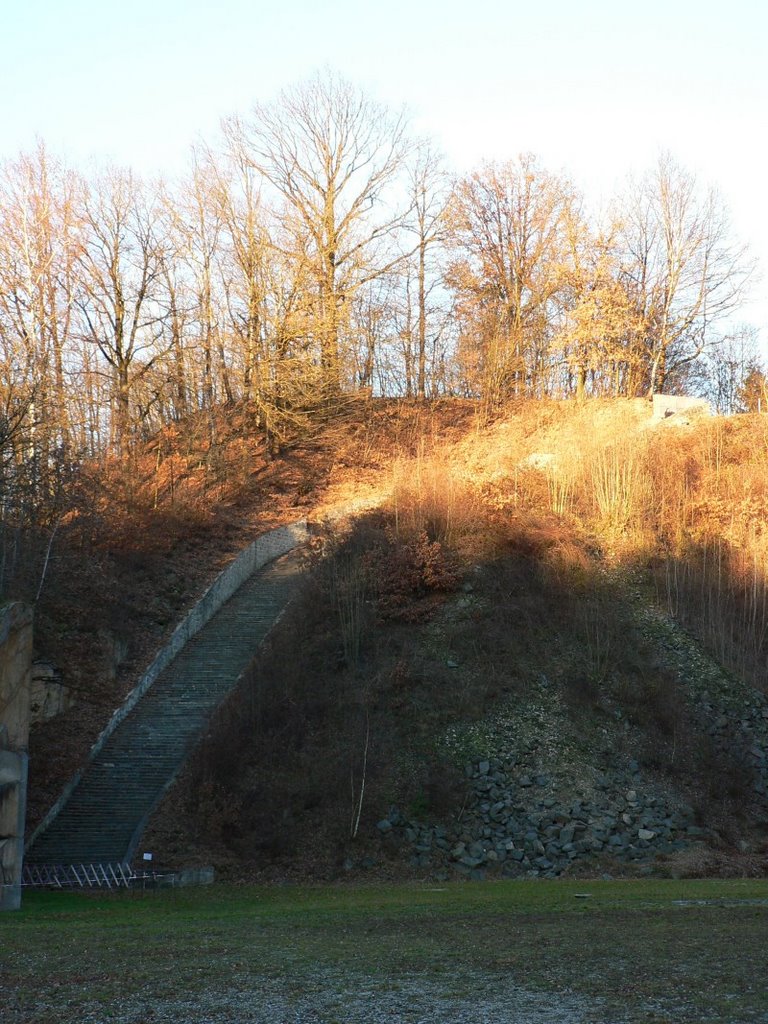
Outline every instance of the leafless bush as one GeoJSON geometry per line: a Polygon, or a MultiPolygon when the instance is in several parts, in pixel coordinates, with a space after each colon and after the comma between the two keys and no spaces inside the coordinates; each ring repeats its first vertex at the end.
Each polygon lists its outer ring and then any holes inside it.
{"type": "Polygon", "coordinates": [[[331,601],[337,616],[342,642],[345,662],[349,668],[354,669],[359,665],[366,627],[370,619],[367,605],[371,591],[369,563],[362,552],[353,550],[345,550],[331,557],[327,574],[331,601]]]}
{"type": "Polygon", "coordinates": [[[736,547],[721,537],[707,538],[689,545],[677,555],[668,555],[656,570],[657,586],[670,612],[696,633],[709,651],[722,663],[759,688],[766,689],[766,665],[768,661],[768,579],[766,575],[766,541],[753,528],[743,533],[743,546],[736,547]]]}
{"type": "Polygon", "coordinates": [[[465,534],[475,528],[480,517],[478,499],[466,478],[457,468],[445,462],[421,455],[412,461],[397,463],[394,468],[391,504],[396,535],[406,537],[424,534],[431,540],[450,546],[457,546],[465,534]]]}
{"type": "Polygon", "coordinates": [[[645,469],[642,452],[638,452],[636,438],[609,445],[594,452],[590,466],[594,503],[605,530],[610,534],[623,534],[630,526],[642,519],[647,507],[649,482],[645,469]]]}

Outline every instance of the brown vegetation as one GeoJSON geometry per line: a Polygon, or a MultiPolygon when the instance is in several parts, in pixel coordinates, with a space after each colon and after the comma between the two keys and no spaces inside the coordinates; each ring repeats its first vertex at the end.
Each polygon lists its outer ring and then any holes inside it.
{"type": "Polygon", "coordinates": [[[764,687],[762,530],[754,517],[761,509],[766,429],[760,416],[653,427],[645,402],[576,404],[525,401],[484,426],[473,402],[408,403],[371,400],[350,407],[274,455],[246,405],[229,409],[216,422],[217,449],[212,450],[209,418],[201,416],[160,434],[128,461],[86,465],[70,493],[71,511],[56,533],[38,604],[38,653],[58,663],[78,699],[69,713],[32,731],[32,823],[40,817],[132,681],[210,577],[257,531],[306,514],[320,518],[335,505],[370,495],[386,500],[384,510],[360,519],[346,540],[333,532],[314,571],[309,595],[295,608],[236,696],[224,707],[183,782],[182,816],[178,794],[158,819],[153,845],[171,859],[213,859],[231,871],[335,872],[351,850],[360,858],[375,819],[392,800],[436,815],[460,808],[464,792],[459,766],[438,749],[437,739],[451,723],[479,721],[512,695],[524,700],[534,679],[550,677],[587,739],[605,726],[616,749],[631,749],[649,769],[670,778],[724,835],[749,807],[748,776],[736,750],[728,764],[710,744],[679,683],[630,620],[624,592],[653,577],[661,600],[724,661],[764,687]],[[629,739],[614,728],[617,710],[630,729],[629,739]]]}
{"type": "Polygon", "coordinates": [[[112,713],[184,613],[227,562],[261,531],[357,499],[368,487],[373,493],[393,451],[408,453],[460,434],[472,411],[471,403],[451,403],[449,416],[445,406],[379,402],[350,404],[309,435],[301,433],[278,455],[271,453],[265,430],[255,427],[257,412],[246,404],[218,411],[214,422],[216,445],[211,444],[211,417],[201,414],[169,428],[126,458],[85,463],[71,481],[67,495],[67,513],[54,533],[19,529],[5,539],[11,550],[4,564],[12,594],[35,603],[36,657],[56,664],[75,702],[66,714],[32,729],[29,827],[35,827],[112,713]]]}
{"type": "MultiPolygon", "coordinates": [[[[700,821],[718,828],[726,843],[750,827],[752,774],[739,749],[715,748],[686,688],[634,620],[629,590],[667,576],[675,558],[693,574],[697,566],[684,562],[687,538],[719,528],[704,495],[716,506],[715,490],[764,430],[761,420],[652,428],[643,406],[604,405],[586,409],[538,403],[521,406],[509,417],[426,452],[424,443],[412,445],[413,458],[395,461],[386,511],[361,518],[343,542],[334,540],[313,571],[309,593],[220,715],[168,809],[158,819],[150,841],[170,859],[212,859],[230,872],[333,876],[347,859],[378,858],[378,871],[401,872],[405,866],[387,862],[372,838],[376,819],[392,801],[426,818],[459,812],[465,795],[460,764],[443,752],[438,740],[453,723],[480,721],[508,698],[525,703],[536,680],[545,674],[567,704],[585,744],[639,758],[647,770],[669,780],[696,809],[700,821]],[[552,455],[537,466],[531,454],[552,455]]],[[[721,642],[733,627],[723,620],[716,635],[721,642]]],[[[721,563],[722,585],[734,588],[721,563]]]]}

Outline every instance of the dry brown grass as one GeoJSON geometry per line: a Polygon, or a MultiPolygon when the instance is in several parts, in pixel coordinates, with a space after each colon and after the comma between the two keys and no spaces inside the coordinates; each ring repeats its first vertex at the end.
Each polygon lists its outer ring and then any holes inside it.
{"type": "Polygon", "coordinates": [[[395,529],[398,535],[409,537],[425,534],[430,540],[456,546],[475,529],[481,512],[477,494],[467,476],[458,465],[440,456],[435,458],[419,455],[416,459],[405,461],[399,460],[392,466],[392,482],[389,502],[394,518],[395,529]]]}
{"type": "MultiPolygon", "coordinates": [[[[505,520],[522,516],[531,534],[557,532],[557,521],[570,527],[566,534],[591,536],[594,549],[615,563],[655,564],[659,591],[673,613],[692,628],[715,656],[757,685],[765,689],[768,657],[768,417],[756,415],[698,420],[680,428],[669,422],[653,423],[647,402],[602,401],[581,405],[546,402],[515,408],[513,417],[466,438],[445,460],[460,464],[476,493],[505,520]]],[[[548,559],[557,558],[557,545],[546,550],[548,559]]],[[[567,553],[570,541],[560,541],[567,553]]]]}

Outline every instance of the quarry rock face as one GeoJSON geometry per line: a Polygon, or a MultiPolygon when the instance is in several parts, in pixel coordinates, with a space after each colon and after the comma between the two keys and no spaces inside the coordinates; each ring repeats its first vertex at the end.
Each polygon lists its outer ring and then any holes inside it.
{"type": "Polygon", "coordinates": [[[68,687],[64,685],[54,666],[44,662],[33,662],[31,672],[30,701],[30,724],[45,721],[58,715],[67,710],[71,705],[71,694],[68,687]]]}

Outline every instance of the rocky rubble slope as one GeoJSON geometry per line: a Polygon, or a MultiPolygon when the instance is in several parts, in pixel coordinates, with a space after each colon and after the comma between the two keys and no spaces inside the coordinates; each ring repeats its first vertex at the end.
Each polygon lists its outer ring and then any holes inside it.
{"type": "Polygon", "coordinates": [[[490,870],[508,877],[555,877],[576,866],[592,868],[605,859],[649,865],[659,855],[681,849],[693,841],[708,837],[708,831],[695,825],[693,809],[645,776],[635,760],[592,772],[590,783],[574,786],[568,778],[544,772],[532,751],[522,757],[508,755],[466,765],[470,793],[464,813],[454,823],[434,825],[412,820],[394,806],[378,824],[379,831],[411,844],[413,866],[481,878],[490,870]]]}
{"type": "MultiPolygon", "coordinates": [[[[658,860],[696,845],[722,848],[734,839],[722,836],[688,800],[696,779],[685,785],[642,757],[650,739],[611,698],[606,700],[601,714],[575,716],[560,688],[543,675],[524,694],[474,726],[449,729],[444,746],[456,753],[468,747],[485,752],[465,764],[466,798],[461,812],[441,822],[428,821],[392,805],[377,826],[383,845],[406,849],[413,868],[444,878],[457,874],[479,879],[490,873],[511,877],[555,877],[565,873],[612,871],[652,872],[658,860]]],[[[723,670],[677,623],[636,593],[626,593],[633,628],[673,682],[689,741],[707,744],[715,761],[714,773],[732,774],[729,784],[741,789],[741,806],[731,825],[734,830],[763,831],[768,823],[768,698],[723,670]]]]}

